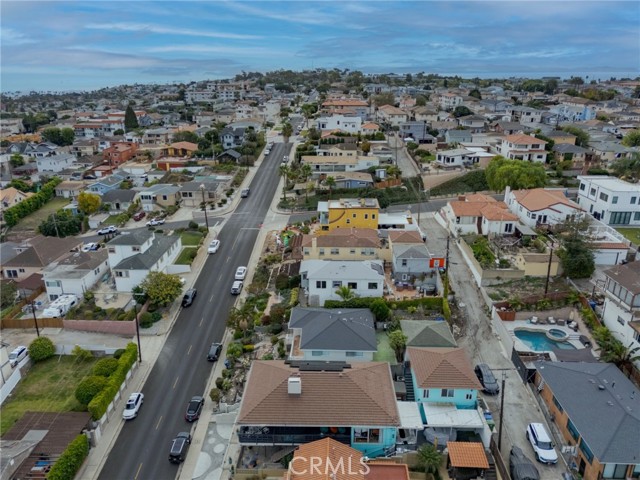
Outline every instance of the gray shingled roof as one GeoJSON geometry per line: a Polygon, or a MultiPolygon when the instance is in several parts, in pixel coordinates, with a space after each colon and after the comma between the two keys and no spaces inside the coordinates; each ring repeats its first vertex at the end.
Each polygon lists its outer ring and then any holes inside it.
{"type": "Polygon", "coordinates": [[[107,202],[112,202],[116,201],[125,202],[131,202],[135,197],[137,193],[136,191],[127,189],[116,189],[106,192],[102,197],[102,201],[106,203],[107,202]]]}
{"type": "Polygon", "coordinates": [[[301,349],[352,351],[377,351],[377,346],[373,315],[369,309],[333,309],[296,307],[292,309],[289,328],[301,329],[301,349]]]}
{"type": "Polygon", "coordinates": [[[113,268],[115,270],[147,270],[153,267],[163,254],[167,252],[173,244],[179,241],[180,237],[173,235],[169,236],[157,235],[154,240],[151,247],[144,252],[129,257],[121,261],[118,265],[113,268]]]}
{"type": "Polygon", "coordinates": [[[578,363],[570,362],[558,363],[541,361],[535,363],[538,372],[595,456],[602,463],[635,464],[640,456],[640,394],[637,389],[620,371],[615,365],[600,363],[578,363]]]}
{"type": "Polygon", "coordinates": [[[424,244],[398,244],[393,246],[393,254],[396,259],[427,259],[431,258],[431,257],[427,248],[424,244]]]}
{"type": "Polygon", "coordinates": [[[122,234],[115,237],[107,243],[107,246],[132,245],[141,245],[145,243],[150,238],[154,235],[154,232],[147,230],[133,230],[122,234]]]}
{"type": "Polygon", "coordinates": [[[446,321],[410,320],[400,320],[402,332],[407,336],[407,346],[422,347],[458,347],[449,326],[446,321]]]}

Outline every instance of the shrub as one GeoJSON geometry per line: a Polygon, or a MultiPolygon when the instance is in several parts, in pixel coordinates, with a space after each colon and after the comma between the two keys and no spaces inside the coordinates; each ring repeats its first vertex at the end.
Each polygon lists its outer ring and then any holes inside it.
{"type": "Polygon", "coordinates": [[[285,319],[286,312],[286,308],[281,304],[276,304],[271,307],[270,311],[270,315],[272,324],[282,324],[285,319]]]}
{"type": "Polygon", "coordinates": [[[232,381],[229,379],[225,379],[223,382],[222,387],[222,391],[226,393],[227,392],[229,391],[232,385],[232,381]]]}
{"type": "Polygon", "coordinates": [[[215,384],[218,389],[222,389],[222,385],[224,381],[224,378],[220,377],[219,377],[215,379],[215,384]]]}
{"type": "Polygon", "coordinates": [[[108,382],[107,377],[94,375],[85,378],[79,383],[75,391],[75,397],[82,405],[88,405],[95,396],[104,389],[108,382]]]}
{"type": "Polygon", "coordinates": [[[215,403],[217,403],[220,401],[222,394],[219,388],[215,388],[210,390],[210,396],[211,400],[215,403]]]}
{"type": "Polygon", "coordinates": [[[282,324],[278,323],[275,323],[270,326],[269,331],[272,335],[277,335],[281,333],[283,329],[282,324]]]}
{"type": "Polygon", "coordinates": [[[221,373],[223,378],[225,379],[227,378],[231,378],[233,375],[233,370],[224,368],[221,373]]]}
{"type": "Polygon", "coordinates": [[[372,301],[369,307],[378,322],[382,322],[386,321],[389,317],[390,311],[389,307],[383,299],[377,299],[372,301]]]}
{"type": "Polygon", "coordinates": [[[291,298],[290,296],[289,306],[292,307],[296,306],[298,304],[299,292],[299,288],[293,288],[291,292],[291,298]]]}
{"type": "Polygon", "coordinates": [[[199,227],[198,223],[197,223],[194,221],[190,221],[188,225],[188,228],[192,230],[197,230],[199,227]]]}
{"type": "Polygon", "coordinates": [[[70,443],[60,456],[47,475],[47,479],[52,480],[73,480],[83,463],[89,452],[89,441],[85,434],[80,434],[70,443]]]}
{"type": "Polygon", "coordinates": [[[237,343],[231,343],[228,347],[227,352],[227,356],[233,359],[236,359],[242,355],[243,351],[243,347],[241,344],[237,343]]]}
{"type": "Polygon", "coordinates": [[[246,344],[248,345],[244,345],[243,348],[244,352],[252,352],[255,348],[256,347],[252,344],[246,344]]]}
{"type": "Polygon", "coordinates": [[[148,312],[145,312],[140,315],[140,327],[143,328],[149,328],[153,323],[153,318],[152,314],[148,312]]]}
{"type": "Polygon", "coordinates": [[[117,360],[118,359],[124,354],[125,350],[126,349],[118,349],[114,352],[113,357],[113,358],[117,360]]]}
{"type": "Polygon", "coordinates": [[[90,359],[94,357],[91,351],[84,349],[78,345],[76,345],[73,350],[71,354],[75,357],[77,361],[81,361],[82,362],[90,359]]]}
{"type": "Polygon", "coordinates": [[[55,347],[52,341],[47,337],[41,336],[32,341],[29,347],[29,356],[33,362],[39,362],[47,359],[55,355],[55,347]]]}
{"type": "Polygon", "coordinates": [[[273,345],[277,344],[279,340],[277,336],[276,335],[272,335],[270,341],[271,339],[271,344],[273,345]]]}
{"type": "Polygon", "coordinates": [[[273,360],[274,358],[272,354],[271,353],[267,353],[260,359],[263,360],[273,360]]]}
{"type": "Polygon", "coordinates": [[[162,315],[160,312],[156,311],[155,311],[151,313],[152,321],[154,324],[162,319],[162,315]]]}
{"type": "Polygon", "coordinates": [[[115,358],[104,358],[97,361],[93,368],[93,374],[97,376],[109,377],[116,370],[118,366],[118,360],[115,358]]]}

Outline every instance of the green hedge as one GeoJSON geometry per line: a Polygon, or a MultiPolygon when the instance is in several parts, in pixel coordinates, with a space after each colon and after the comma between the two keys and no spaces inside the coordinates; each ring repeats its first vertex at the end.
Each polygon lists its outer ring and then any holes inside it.
{"type": "Polygon", "coordinates": [[[73,480],[89,453],[89,441],[85,434],[80,434],[70,443],[52,467],[50,471],[47,475],[47,480],[73,480]]]}
{"type": "Polygon", "coordinates": [[[124,352],[118,360],[118,368],[109,376],[107,386],[94,397],[88,405],[88,410],[91,414],[94,420],[99,420],[107,410],[108,406],[114,399],[126,377],[127,372],[131,369],[132,365],[136,362],[138,353],[136,343],[129,343],[124,352]]]}
{"type": "Polygon", "coordinates": [[[31,360],[35,363],[45,360],[55,355],[55,347],[53,343],[49,337],[42,336],[33,340],[30,345],[28,349],[31,360]]]}
{"type": "MultiPolygon", "coordinates": [[[[404,300],[399,301],[391,300],[389,301],[382,299],[388,306],[392,306],[395,309],[405,310],[410,307],[416,307],[421,306],[426,309],[442,312],[444,311],[444,303],[442,297],[423,297],[423,298],[404,300]]],[[[325,301],[324,308],[369,308],[373,302],[381,300],[379,297],[359,297],[346,301],[334,300],[329,300],[325,301]]]]}
{"type": "Polygon", "coordinates": [[[442,311],[444,316],[447,321],[450,321],[451,317],[451,313],[450,306],[448,302],[447,298],[442,298],[442,311]]]}
{"type": "Polygon", "coordinates": [[[3,217],[8,227],[13,227],[23,218],[36,211],[46,204],[55,194],[55,187],[62,181],[59,177],[55,177],[43,185],[42,189],[34,195],[24,200],[18,204],[4,210],[3,217]]]}

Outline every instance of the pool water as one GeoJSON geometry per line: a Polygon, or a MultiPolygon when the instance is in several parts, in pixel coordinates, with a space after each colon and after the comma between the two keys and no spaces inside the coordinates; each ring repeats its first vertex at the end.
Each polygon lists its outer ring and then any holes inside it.
{"type": "Polygon", "coordinates": [[[536,332],[524,330],[515,330],[515,336],[531,349],[535,351],[550,351],[554,349],[576,349],[576,347],[567,342],[557,342],[549,339],[545,332],[536,332]]]}

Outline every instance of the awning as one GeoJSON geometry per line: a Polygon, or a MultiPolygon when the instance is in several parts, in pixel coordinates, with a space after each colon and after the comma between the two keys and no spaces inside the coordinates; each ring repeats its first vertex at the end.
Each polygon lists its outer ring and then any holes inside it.
{"type": "Polygon", "coordinates": [[[427,426],[435,428],[440,427],[471,428],[482,428],[484,424],[482,417],[477,409],[457,409],[454,404],[446,404],[424,403],[422,405],[426,418],[427,426]]]}
{"type": "Polygon", "coordinates": [[[483,444],[474,442],[447,442],[447,448],[451,466],[458,468],[473,468],[488,469],[489,467],[488,461],[485,453],[483,444]]]}
{"type": "Polygon", "coordinates": [[[400,419],[401,428],[422,430],[424,426],[422,420],[418,405],[416,402],[406,402],[398,401],[397,403],[400,419]]]}

